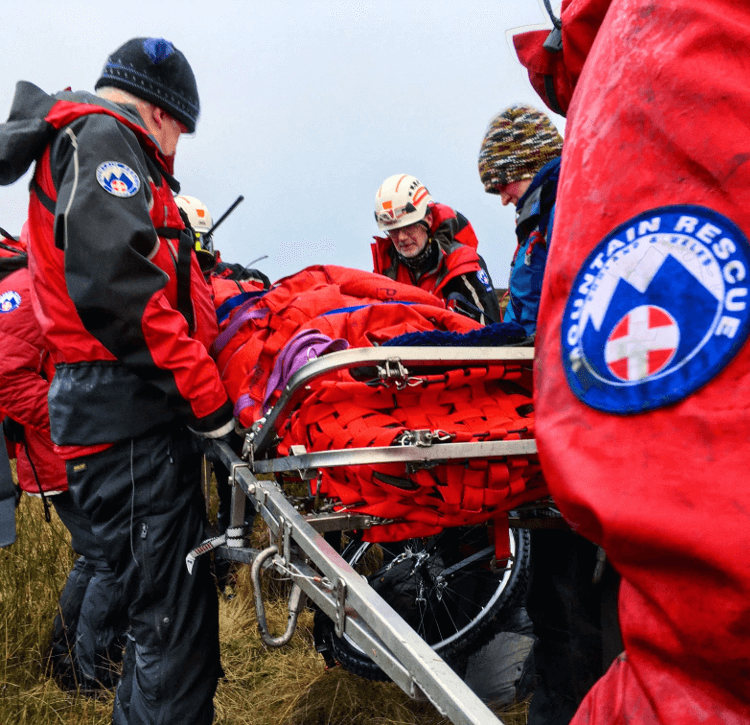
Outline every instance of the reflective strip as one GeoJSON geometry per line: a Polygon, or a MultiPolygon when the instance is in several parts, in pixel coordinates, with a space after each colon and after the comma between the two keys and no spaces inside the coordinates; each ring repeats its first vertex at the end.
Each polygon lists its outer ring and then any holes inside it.
{"type": "Polygon", "coordinates": [[[195,562],[198,557],[224,544],[227,540],[227,534],[224,533],[216,537],[212,538],[206,540],[197,547],[189,552],[189,553],[186,557],[186,565],[189,573],[192,574],[193,567],[195,562]]]}

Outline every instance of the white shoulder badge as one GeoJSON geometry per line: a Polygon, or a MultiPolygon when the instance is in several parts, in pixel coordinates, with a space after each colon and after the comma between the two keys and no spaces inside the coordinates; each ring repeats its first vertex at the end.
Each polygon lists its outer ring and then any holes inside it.
{"type": "Polygon", "coordinates": [[[134,196],[140,188],[141,183],[139,177],[136,172],[126,165],[119,162],[111,161],[100,164],[96,170],[96,177],[99,184],[109,193],[117,197],[126,198],[134,196]]]}
{"type": "Polygon", "coordinates": [[[18,308],[21,303],[21,298],[20,294],[12,290],[10,290],[0,295],[0,313],[5,313],[10,312],[18,308]]]}

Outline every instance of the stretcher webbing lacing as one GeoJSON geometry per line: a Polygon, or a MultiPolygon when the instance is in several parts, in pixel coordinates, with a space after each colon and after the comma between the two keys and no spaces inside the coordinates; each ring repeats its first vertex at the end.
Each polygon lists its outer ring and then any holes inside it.
{"type": "MultiPolygon", "coordinates": [[[[341,372],[338,380],[324,380],[313,384],[309,394],[282,431],[281,453],[287,454],[291,445],[303,441],[308,452],[399,445],[417,431],[441,432],[431,444],[440,446],[440,438],[454,442],[513,440],[534,437],[530,371],[519,365],[492,364],[425,376],[419,385],[403,389],[372,387],[341,372]]],[[[477,524],[493,518],[504,521],[506,513],[517,505],[546,496],[537,456],[509,456],[493,459],[474,459],[432,464],[375,464],[326,469],[321,474],[320,493],[358,512],[400,521],[372,528],[364,535],[371,540],[391,540],[431,535],[447,527],[477,524]]]]}

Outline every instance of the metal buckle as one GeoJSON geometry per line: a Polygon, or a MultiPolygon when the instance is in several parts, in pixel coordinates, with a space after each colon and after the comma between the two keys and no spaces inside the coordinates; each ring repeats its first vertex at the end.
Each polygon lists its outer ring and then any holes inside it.
{"type": "Polygon", "coordinates": [[[419,429],[415,430],[407,430],[398,435],[394,441],[394,445],[406,446],[429,447],[435,443],[448,442],[455,438],[455,434],[449,433],[441,429],[437,429],[433,431],[428,429],[419,429]]]}
{"type": "Polygon", "coordinates": [[[409,387],[413,387],[419,385],[424,382],[423,378],[410,376],[408,369],[402,364],[399,358],[390,358],[385,361],[384,365],[377,365],[378,377],[366,383],[371,386],[381,385],[387,387],[392,384],[399,390],[409,387]]]}

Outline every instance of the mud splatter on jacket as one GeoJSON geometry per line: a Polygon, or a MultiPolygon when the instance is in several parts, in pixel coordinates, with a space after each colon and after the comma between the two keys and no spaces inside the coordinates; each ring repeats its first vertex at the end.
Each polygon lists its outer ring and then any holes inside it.
{"type": "Polygon", "coordinates": [[[750,25],[750,5],[732,0],[563,0],[561,51],[552,54],[541,47],[547,32],[515,36],[519,56],[542,91],[552,89],[567,116],[565,148],[555,213],[555,231],[545,274],[536,347],[535,390],[537,441],[548,486],[560,509],[580,533],[602,545],[621,577],[620,618],[626,653],[594,687],[572,721],[573,725],[738,725],[750,722],[750,492],[748,481],[750,410],[750,358],[749,329],[750,221],[747,122],[750,111],[745,46],[750,25]]]}

